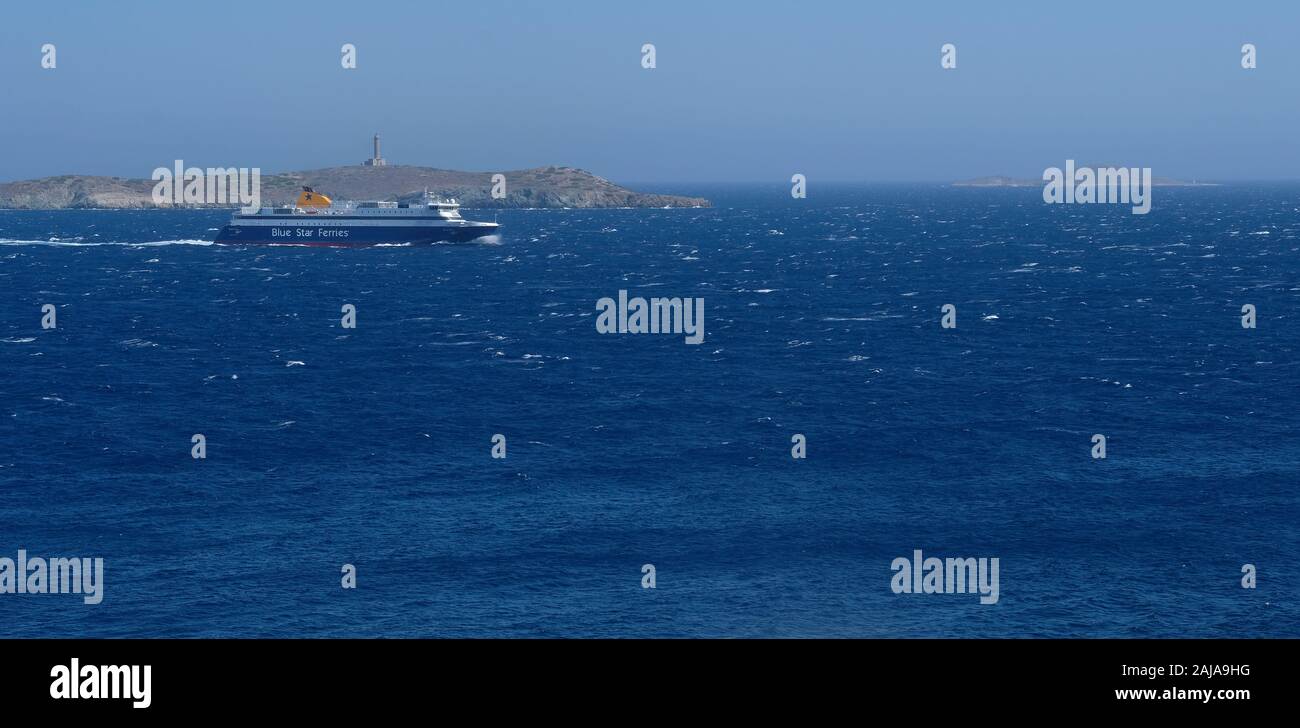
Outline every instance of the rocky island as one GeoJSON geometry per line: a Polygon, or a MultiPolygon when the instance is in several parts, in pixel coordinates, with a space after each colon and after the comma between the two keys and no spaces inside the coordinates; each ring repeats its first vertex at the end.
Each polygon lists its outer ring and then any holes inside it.
{"type": "MultiPolygon", "coordinates": [[[[261,176],[261,202],[268,205],[292,203],[303,186],[309,186],[337,200],[388,200],[402,202],[417,201],[426,189],[436,195],[457,199],[465,208],[542,208],[707,207],[711,203],[705,198],[634,192],[584,170],[559,165],[504,172],[507,193],[501,200],[492,198],[493,172],[467,172],[416,166],[383,164],[334,167],[261,176]]],[[[155,208],[152,192],[156,184],[154,180],[99,176],[67,175],[0,184],[0,208],[19,209],[119,208],[155,208]]]]}

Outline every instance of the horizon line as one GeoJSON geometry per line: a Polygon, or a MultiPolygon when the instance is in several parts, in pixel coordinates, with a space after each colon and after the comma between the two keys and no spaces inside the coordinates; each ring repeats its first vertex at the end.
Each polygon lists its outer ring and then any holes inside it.
{"type": "MultiPolygon", "coordinates": [[[[790,185],[788,177],[749,179],[702,179],[698,180],[663,178],[646,179],[642,180],[611,177],[580,166],[553,163],[531,167],[522,167],[512,170],[461,170],[417,164],[389,164],[390,167],[415,167],[473,174],[491,174],[506,171],[523,171],[553,167],[581,170],[623,186],[648,184],[709,185],[790,185]]],[[[1002,178],[1019,181],[1038,181],[1036,177],[1005,174],[989,174],[941,179],[929,178],[819,178],[800,172],[795,173],[805,174],[809,181],[818,184],[890,184],[957,185],[976,187],[1027,187],[1032,185],[966,185],[962,184],[983,179],[1002,178]]],[[[1300,177],[1233,177],[1165,176],[1161,178],[1199,185],[1300,183],[1300,177]]],[[[151,177],[101,173],[62,172],[35,177],[0,178],[0,185],[64,177],[94,177],[149,181],[151,177]]],[[[343,164],[331,166],[293,169],[264,173],[270,176],[298,173],[306,171],[352,167],[366,168],[362,165],[343,164]]],[[[1188,184],[1167,186],[1195,186],[1188,184]]]]}

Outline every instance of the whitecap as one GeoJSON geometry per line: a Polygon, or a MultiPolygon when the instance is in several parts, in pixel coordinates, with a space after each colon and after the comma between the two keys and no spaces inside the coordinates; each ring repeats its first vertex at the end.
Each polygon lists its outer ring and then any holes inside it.
{"type": "Polygon", "coordinates": [[[102,243],[80,243],[81,238],[75,238],[69,241],[58,238],[51,238],[46,240],[26,239],[18,239],[0,238],[0,244],[5,245],[38,245],[61,246],[91,246],[102,245],[102,243]]]}

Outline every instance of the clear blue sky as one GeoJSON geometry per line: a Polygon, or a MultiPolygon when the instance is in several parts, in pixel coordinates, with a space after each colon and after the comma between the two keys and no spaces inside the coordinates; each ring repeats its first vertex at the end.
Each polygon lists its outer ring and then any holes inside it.
{"type": "Polygon", "coordinates": [[[432,1],[192,2],[23,0],[0,9],[0,181],[78,172],[141,177],[179,157],[198,166],[257,166],[268,172],[359,162],[369,155],[369,136],[378,130],[390,162],[487,171],[566,163],[621,182],[779,181],[801,171],[812,180],[948,180],[998,173],[1032,176],[1067,159],[1152,167],[1158,176],[1234,179],[1300,179],[1300,2],[978,2],[764,1],[432,1]],[[1259,68],[1243,71],[1238,50],[1245,41],[1257,44],[1259,68]],[[958,69],[941,71],[939,48],[948,41],[958,47],[958,69]],[[58,69],[40,69],[40,45],[56,43],[58,69]],[[358,69],[340,68],[340,45],[358,46],[358,69]],[[656,44],[658,68],[641,69],[640,46],[656,44]]]}

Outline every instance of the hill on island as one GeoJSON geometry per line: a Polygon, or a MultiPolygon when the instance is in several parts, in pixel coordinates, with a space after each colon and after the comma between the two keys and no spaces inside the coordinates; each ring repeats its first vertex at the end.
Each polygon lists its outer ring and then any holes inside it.
{"type": "MultiPolygon", "coordinates": [[[[308,186],[336,200],[387,200],[403,202],[418,200],[426,189],[438,196],[456,199],[467,208],[602,208],[625,207],[709,207],[707,199],[632,191],[581,169],[557,166],[502,172],[506,179],[506,196],[502,199],[492,199],[492,172],[467,172],[406,165],[350,166],[261,175],[262,204],[292,203],[302,186],[308,186]]],[[[155,208],[152,192],[156,184],[154,180],[96,176],[68,175],[0,184],[0,208],[25,209],[108,208],[155,208]]]]}

